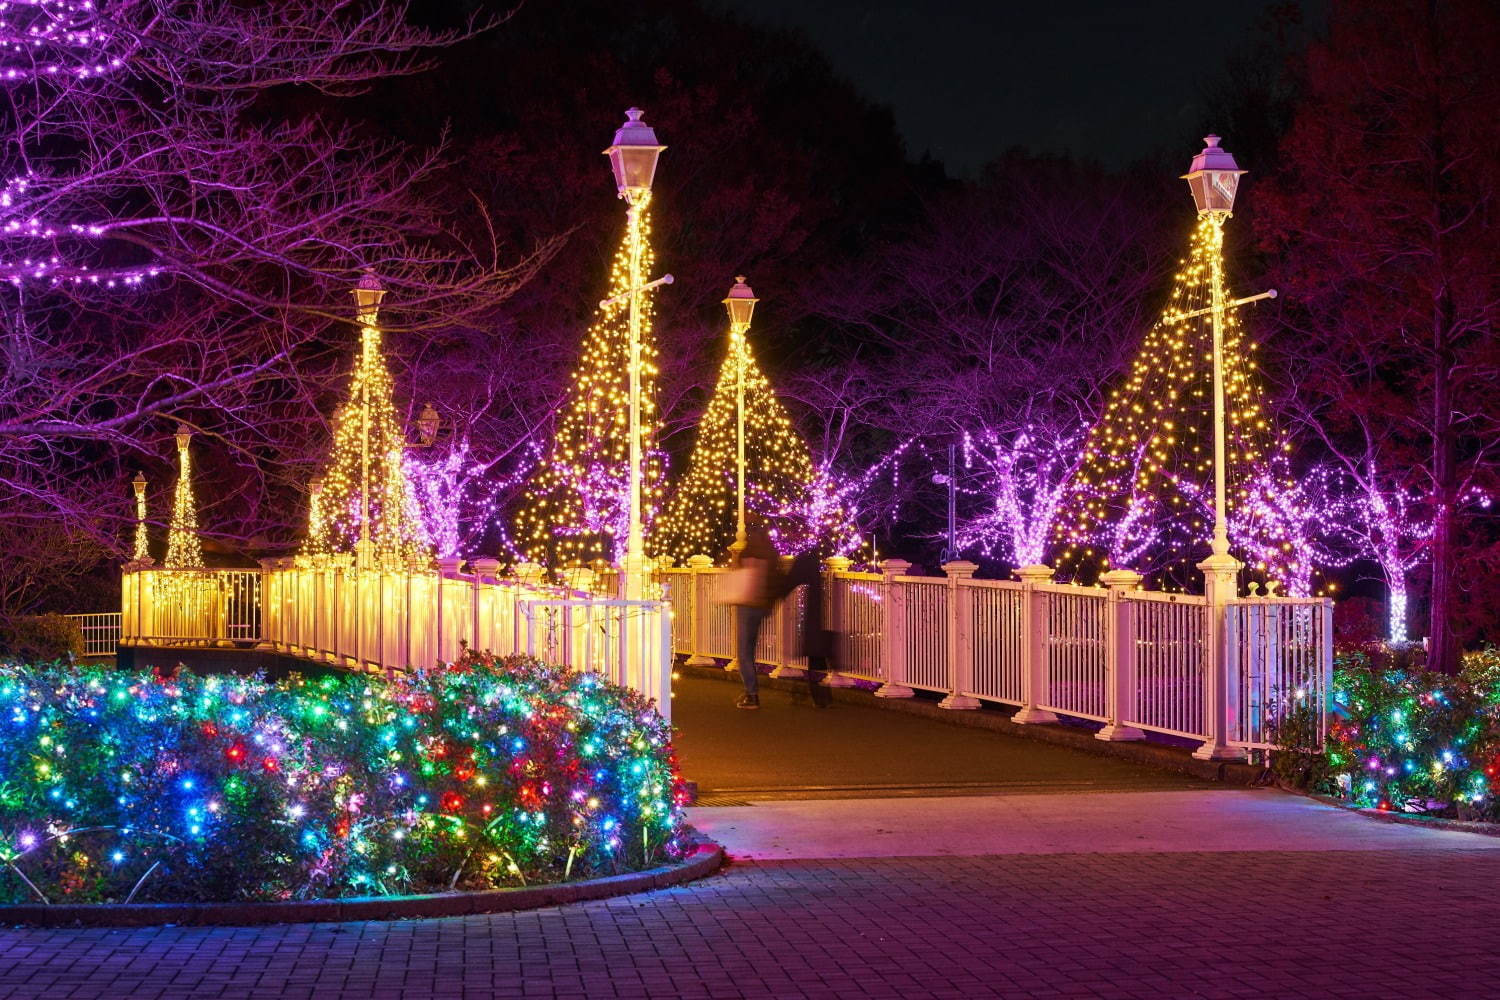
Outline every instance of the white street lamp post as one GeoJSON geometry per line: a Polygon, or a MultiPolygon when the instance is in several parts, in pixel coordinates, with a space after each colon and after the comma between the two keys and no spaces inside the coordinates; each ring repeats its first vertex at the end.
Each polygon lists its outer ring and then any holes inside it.
{"type": "Polygon", "coordinates": [[[757,299],[743,276],[739,276],[723,302],[730,318],[731,348],[735,355],[736,381],[737,492],[737,531],[734,546],[737,553],[746,545],[746,503],[745,412],[744,383],[748,349],[747,336],[757,299]]]}
{"type": "MultiPolygon", "coordinates": [[[[359,402],[361,417],[361,463],[360,484],[361,506],[360,531],[356,554],[357,567],[363,570],[371,567],[369,524],[370,520],[369,445],[369,414],[368,379],[360,379],[361,393],[359,402]]],[[[368,371],[369,357],[375,346],[379,308],[385,294],[383,287],[371,269],[366,269],[352,293],[355,299],[357,320],[361,326],[362,370],[368,371]]]]}
{"type": "Polygon", "coordinates": [[[1277,297],[1275,290],[1225,302],[1222,269],[1222,226],[1232,213],[1239,177],[1248,172],[1239,168],[1230,153],[1219,146],[1220,137],[1211,134],[1205,138],[1205,148],[1195,156],[1186,175],[1200,216],[1207,216],[1216,229],[1215,239],[1218,244],[1210,256],[1210,280],[1211,302],[1207,309],[1182,314],[1179,318],[1185,319],[1208,313],[1211,321],[1215,481],[1215,520],[1211,544],[1211,562],[1216,564],[1214,568],[1239,570],[1240,564],[1230,556],[1227,526],[1227,430],[1225,412],[1223,341],[1224,318],[1229,309],[1253,302],[1277,297]]]}
{"type": "Polygon", "coordinates": [[[1244,751],[1228,744],[1228,603],[1237,596],[1237,576],[1243,565],[1230,554],[1227,521],[1227,436],[1224,383],[1223,333],[1226,311],[1252,301],[1275,297],[1275,291],[1226,302],[1223,291],[1222,256],[1223,225],[1232,212],[1239,179],[1246,171],[1239,169],[1232,156],[1219,146],[1219,136],[1206,136],[1204,149],[1195,156],[1186,175],[1200,217],[1206,217],[1214,227],[1209,280],[1211,294],[1209,307],[1179,316],[1181,320],[1207,313],[1210,318],[1212,337],[1215,503],[1215,516],[1210,556],[1197,565],[1203,573],[1208,620],[1205,708],[1206,740],[1193,752],[1196,758],[1212,760],[1241,759],[1244,751]]]}
{"type": "MultiPolygon", "coordinates": [[[[643,487],[642,474],[641,421],[640,297],[644,290],[641,272],[642,238],[641,213],[649,198],[658,156],[666,147],[660,144],[653,129],[641,120],[643,113],[638,107],[627,110],[627,120],[616,132],[613,145],[603,152],[609,157],[619,196],[627,202],[627,239],[629,250],[629,322],[628,395],[629,475],[628,490],[629,516],[626,554],[624,561],[624,597],[628,600],[640,600],[644,592],[643,487]]],[[[671,283],[669,276],[650,284],[671,283]]]]}

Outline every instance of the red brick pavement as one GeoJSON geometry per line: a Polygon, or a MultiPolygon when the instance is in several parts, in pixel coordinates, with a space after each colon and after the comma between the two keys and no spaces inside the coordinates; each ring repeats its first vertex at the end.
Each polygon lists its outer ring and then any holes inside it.
{"type": "Polygon", "coordinates": [[[528,913],[422,921],[252,928],[0,929],[0,998],[264,998],[268,1000],[517,997],[785,998],[1174,997],[1481,998],[1500,994],[1500,851],[1431,850],[1299,853],[1094,854],[746,863],[694,886],[528,913]]]}

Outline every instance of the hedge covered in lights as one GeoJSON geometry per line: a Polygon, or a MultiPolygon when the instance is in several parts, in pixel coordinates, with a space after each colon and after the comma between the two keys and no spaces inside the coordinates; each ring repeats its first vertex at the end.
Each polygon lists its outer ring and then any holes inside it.
{"type": "Polygon", "coordinates": [[[640,694],[527,658],[468,653],[453,666],[396,679],[343,675],[272,682],[250,677],[153,674],[94,667],[0,665],[0,902],[234,901],[350,897],[499,887],[582,878],[647,867],[677,856],[682,796],[667,725],[640,694]]]}
{"type": "Polygon", "coordinates": [[[1402,666],[1377,664],[1364,652],[1343,653],[1336,661],[1334,683],[1335,718],[1330,727],[1324,788],[1366,807],[1465,819],[1500,820],[1500,650],[1466,654],[1460,675],[1451,677],[1402,666]]]}

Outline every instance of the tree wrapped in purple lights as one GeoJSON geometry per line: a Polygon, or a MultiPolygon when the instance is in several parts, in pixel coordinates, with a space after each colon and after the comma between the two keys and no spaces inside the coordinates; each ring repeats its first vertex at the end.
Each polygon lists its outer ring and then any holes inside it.
{"type": "Polygon", "coordinates": [[[1079,459],[1082,431],[1074,427],[1028,423],[1006,436],[991,427],[962,435],[962,470],[956,489],[977,509],[959,522],[955,541],[958,551],[976,550],[986,556],[1005,559],[1015,567],[1044,563],[1054,521],[1069,487],[1079,459]]]}
{"type": "Polygon", "coordinates": [[[534,443],[524,442],[519,449],[523,456],[516,470],[506,472],[502,469],[506,456],[481,457],[473,451],[469,437],[465,436],[454,442],[446,452],[431,456],[418,451],[409,451],[405,458],[406,476],[425,535],[438,557],[459,557],[479,551],[492,531],[504,529],[499,520],[504,498],[523,483],[534,467],[539,449],[534,443]]]}

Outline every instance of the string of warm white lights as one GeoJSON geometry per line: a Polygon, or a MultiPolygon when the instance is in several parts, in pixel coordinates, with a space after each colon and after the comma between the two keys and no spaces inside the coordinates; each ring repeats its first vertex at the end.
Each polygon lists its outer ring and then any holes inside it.
{"type": "MultiPolygon", "coordinates": [[[[198,531],[197,513],[191,478],[190,442],[191,434],[184,428],[180,428],[176,436],[179,459],[179,472],[169,524],[168,542],[164,565],[168,569],[200,569],[204,567],[202,544],[198,531]]],[[[137,547],[142,548],[143,530],[138,536],[137,547]]]]}
{"type": "MultiPolygon", "coordinates": [[[[1224,212],[1203,213],[1192,235],[1189,253],[1176,274],[1169,303],[1145,339],[1124,384],[1110,392],[1104,414],[1087,435],[1082,462],[1052,536],[1060,550],[1059,567],[1065,576],[1091,577],[1106,568],[1131,568],[1168,582],[1191,579],[1191,565],[1204,554],[1213,521],[1214,466],[1211,316],[1215,275],[1222,275],[1224,212]]],[[[1294,547],[1281,535],[1266,506],[1276,490],[1294,485],[1283,461],[1289,444],[1278,436],[1260,403],[1265,393],[1256,375],[1255,350],[1233,310],[1221,308],[1227,463],[1227,511],[1230,533],[1255,570],[1282,583],[1307,577],[1294,547]]]]}
{"type": "Polygon", "coordinates": [[[363,541],[370,566],[411,565],[429,559],[430,553],[404,469],[405,436],[393,400],[393,383],[381,351],[381,335],[373,313],[363,314],[360,353],[346,401],[335,413],[333,446],[309,515],[309,533],[303,551],[306,555],[358,554],[363,541]]]}
{"type": "Polygon", "coordinates": [[[815,547],[821,542],[830,542],[848,520],[828,489],[815,489],[817,477],[808,449],[755,359],[744,331],[732,327],[729,347],[711,400],[699,422],[697,438],[685,474],[675,490],[653,536],[654,554],[668,555],[682,562],[694,554],[721,556],[735,538],[737,497],[736,466],[737,437],[736,410],[738,368],[743,365],[747,512],[765,517],[783,552],[815,547]],[[792,512],[808,502],[818,505],[811,523],[792,512]]]}
{"type": "MultiPolygon", "coordinates": [[[[642,193],[630,212],[625,236],[615,254],[605,300],[587,334],[553,440],[529,484],[516,520],[513,542],[526,559],[554,567],[584,565],[599,559],[617,561],[624,555],[629,527],[630,506],[629,417],[629,319],[632,251],[639,253],[640,274],[653,273],[654,259],[650,237],[649,192],[642,193]]],[[[641,522],[649,529],[661,502],[666,461],[658,446],[659,416],[656,403],[657,353],[652,334],[652,296],[640,293],[640,440],[642,457],[641,522]]]]}

